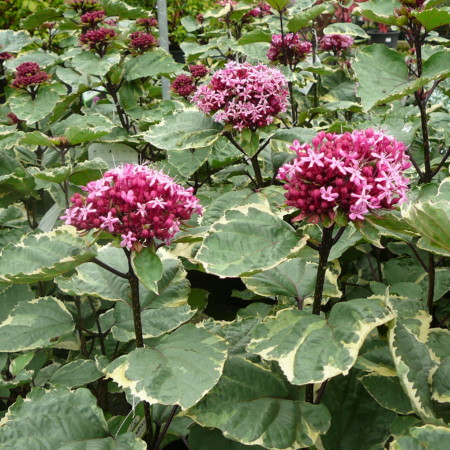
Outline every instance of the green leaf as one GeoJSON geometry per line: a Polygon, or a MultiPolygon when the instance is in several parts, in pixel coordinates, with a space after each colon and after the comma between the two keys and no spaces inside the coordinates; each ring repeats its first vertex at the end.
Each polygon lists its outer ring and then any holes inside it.
{"type": "Polygon", "coordinates": [[[439,79],[444,79],[450,76],[450,51],[446,50],[434,53],[423,63],[423,69],[420,81],[421,84],[426,84],[422,81],[430,82],[428,81],[439,79]]]}
{"type": "Polygon", "coordinates": [[[103,159],[99,158],[95,158],[90,160],[79,163],[75,166],[71,168],[71,172],[69,178],[70,182],[79,186],[85,186],[91,181],[101,178],[104,173],[109,168],[107,164],[103,159]]]}
{"type": "Polygon", "coordinates": [[[27,32],[23,31],[4,30],[0,30],[0,44],[1,52],[8,52],[15,53],[19,52],[22,48],[33,42],[30,36],[27,32]]]}
{"type": "Polygon", "coordinates": [[[375,44],[365,48],[358,53],[356,60],[353,64],[354,69],[359,82],[358,94],[361,98],[364,109],[369,110],[374,106],[382,102],[386,102],[401,98],[406,94],[414,92],[415,88],[409,83],[408,76],[408,69],[403,57],[397,52],[381,44],[375,44]],[[379,68],[374,72],[373,67],[379,68]]]}
{"type": "Polygon", "coordinates": [[[214,336],[204,329],[188,324],[176,330],[173,334],[164,336],[152,342],[151,347],[139,348],[126,355],[119,358],[107,367],[105,371],[106,376],[111,378],[122,387],[130,389],[133,396],[145,401],[167,405],[179,404],[183,410],[193,406],[208,392],[213,388],[221,376],[227,353],[223,340],[214,336]]]}
{"type": "Polygon", "coordinates": [[[113,438],[109,437],[108,426],[101,410],[97,405],[97,400],[88,389],[80,389],[72,391],[63,388],[51,390],[46,390],[39,388],[34,388],[28,395],[25,401],[20,396],[10,408],[0,424],[0,446],[5,448],[42,449],[46,448],[66,450],[104,449],[145,450],[144,443],[130,434],[123,435],[115,442],[113,438]]]}
{"type": "Polygon", "coordinates": [[[369,110],[374,106],[402,98],[406,95],[411,94],[421,87],[434,80],[449,77],[450,52],[444,51],[435,53],[424,63],[421,78],[409,80],[408,68],[401,54],[381,44],[373,44],[360,51],[353,66],[359,82],[358,94],[361,98],[364,109],[369,110]],[[378,71],[372,71],[372,67],[377,67],[378,71]]]}
{"type": "Polygon", "coordinates": [[[215,429],[203,428],[197,425],[192,427],[189,434],[189,446],[191,450],[212,450],[210,449],[219,450],[262,450],[265,448],[257,445],[253,446],[248,446],[231,440],[224,437],[220,430],[215,429]]]}
{"type": "Polygon", "coordinates": [[[70,167],[66,166],[62,166],[64,167],[59,167],[48,170],[35,170],[38,168],[33,168],[29,171],[36,179],[41,180],[48,181],[56,183],[61,183],[69,178],[70,172],[70,167]]]}
{"type": "Polygon", "coordinates": [[[73,145],[83,142],[86,138],[87,142],[91,139],[110,132],[114,129],[115,125],[108,117],[100,114],[91,114],[87,115],[71,114],[67,119],[61,120],[52,125],[52,130],[55,135],[65,135],[73,145]]]}
{"type": "Polygon", "coordinates": [[[118,0],[102,0],[102,6],[105,11],[107,16],[117,16],[121,19],[134,19],[141,18],[146,16],[146,11],[140,8],[133,7],[127,4],[126,2],[118,0]]]}
{"type": "Polygon", "coordinates": [[[3,322],[8,316],[12,310],[15,305],[22,301],[29,301],[35,298],[35,294],[30,289],[28,285],[2,285],[0,288],[0,322],[3,322]]]}
{"type": "Polygon", "coordinates": [[[450,231],[448,225],[450,221],[450,201],[441,200],[437,202],[427,202],[411,203],[402,210],[402,217],[421,237],[418,243],[419,247],[431,252],[446,256],[450,256],[450,231]]]}
{"type": "Polygon", "coordinates": [[[401,6],[400,2],[397,0],[372,0],[358,5],[361,12],[363,16],[376,22],[377,22],[389,25],[396,25],[397,21],[393,11],[401,6]]]}
{"type": "MultiPolygon", "coordinates": [[[[312,296],[315,288],[317,270],[318,264],[298,258],[294,258],[284,262],[272,269],[249,276],[242,277],[242,281],[246,284],[247,288],[259,295],[271,297],[277,295],[282,295],[300,299],[312,296]]],[[[339,297],[341,294],[337,284],[337,279],[339,271],[327,270],[323,295],[329,297],[339,297]]]]}
{"type": "Polygon", "coordinates": [[[79,237],[74,227],[62,226],[48,233],[26,235],[18,244],[11,243],[3,249],[0,255],[0,281],[6,282],[27,283],[50,280],[71,270],[80,264],[88,261],[97,254],[93,248],[88,248],[83,238],[79,237]]]}
{"type": "Polygon", "coordinates": [[[96,54],[90,51],[83,51],[74,56],[71,62],[73,69],[84,75],[89,75],[102,76],[106,75],[111,68],[119,62],[119,55],[114,54],[109,56],[105,56],[101,58],[96,54]]]}
{"type": "MultiPolygon", "coordinates": [[[[140,289],[141,318],[144,338],[150,338],[159,336],[178,327],[192,317],[196,311],[191,309],[188,303],[190,284],[186,277],[186,273],[180,261],[165,250],[159,249],[157,254],[161,260],[163,267],[162,277],[158,282],[158,294],[148,290],[141,284],[140,289]]],[[[115,314],[116,322],[112,329],[114,337],[119,341],[126,342],[135,339],[134,324],[132,310],[128,303],[120,302],[115,305],[115,314]]],[[[121,281],[128,284],[125,279],[121,281]]],[[[131,295],[126,290],[127,296],[131,295]]]]}
{"type": "MultiPolygon", "coordinates": [[[[428,382],[431,372],[436,366],[425,343],[419,340],[424,331],[416,332],[412,331],[407,322],[405,323],[399,319],[395,319],[389,326],[389,342],[397,373],[401,384],[405,392],[408,396],[415,412],[423,420],[429,423],[440,424],[438,420],[431,401],[431,390],[428,382]]],[[[414,320],[413,316],[410,320],[414,320]]]]}
{"type": "Polygon", "coordinates": [[[346,35],[364,38],[369,38],[369,36],[364,29],[357,25],[353,23],[349,22],[343,23],[332,23],[323,29],[324,34],[337,34],[346,35]]]}
{"type": "MultiPolygon", "coordinates": [[[[220,321],[214,320],[204,321],[203,324],[206,329],[212,333],[221,337],[226,341],[228,349],[228,354],[233,356],[240,355],[250,356],[245,347],[250,343],[252,331],[261,321],[261,317],[257,316],[249,316],[251,317],[238,318],[233,321],[220,321]]],[[[256,305],[254,302],[252,305],[256,305]]]]}
{"type": "Polygon", "coordinates": [[[40,120],[43,119],[51,113],[59,100],[59,95],[57,90],[50,85],[44,85],[39,88],[39,90],[34,101],[28,94],[22,94],[14,93],[9,99],[12,112],[17,115],[18,118],[26,121],[27,125],[31,125],[40,120]]]}
{"type": "Polygon", "coordinates": [[[322,401],[329,408],[331,415],[331,426],[326,435],[321,438],[324,449],[331,450],[345,450],[382,449],[390,434],[390,426],[396,417],[396,414],[381,407],[368,393],[357,379],[358,372],[352,369],[349,375],[336,377],[328,382],[322,401]]]}
{"type": "Polygon", "coordinates": [[[136,79],[147,77],[155,77],[163,75],[168,75],[181,69],[182,65],[174,62],[171,56],[165,51],[161,49],[154,49],[152,51],[139,56],[131,57],[125,63],[125,67],[126,73],[125,77],[128,82],[136,79]]]}
{"type": "Polygon", "coordinates": [[[214,199],[208,206],[201,219],[201,225],[212,225],[223,216],[228,209],[239,206],[258,203],[265,204],[266,200],[260,193],[256,193],[250,189],[242,189],[240,190],[227,192],[214,199]]]}
{"type": "Polygon", "coordinates": [[[74,330],[74,324],[72,316],[61,301],[53,297],[44,297],[28,301],[22,301],[17,304],[10,313],[8,317],[0,324],[0,352],[10,352],[23,351],[38,348],[45,348],[53,345],[56,337],[57,338],[74,330]]]}
{"type": "Polygon", "coordinates": [[[414,412],[411,406],[411,403],[401,387],[398,377],[394,376],[387,376],[376,373],[371,373],[360,378],[359,380],[364,386],[371,396],[383,407],[390,410],[403,415],[413,414],[414,412]]]}
{"type": "Polygon", "coordinates": [[[412,16],[419,20],[419,21],[424,27],[427,32],[436,28],[446,25],[450,24],[450,7],[438,8],[427,9],[422,11],[411,11],[412,16]]]}
{"type": "Polygon", "coordinates": [[[432,378],[432,399],[440,403],[450,403],[450,356],[448,356],[441,361],[432,378]]]}
{"type": "Polygon", "coordinates": [[[333,7],[328,4],[321,4],[312,7],[299,13],[294,15],[292,19],[289,20],[288,25],[288,30],[293,33],[297,33],[300,29],[309,25],[311,21],[323,13],[333,11],[333,7]]]}
{"type": "Polygon", "coordinates": [[[272,268],[287,259],[291,253],[297,251],[305,245],[307,237],[299,238],[292,227],[274,214],[263,205],[251,204],[229,210],[216,222],[212,225],[197,254],[197,258],[203,265],[206,271],[221,276],[238,276],[272,268]]]}
{"type": "Polygon", "coordinates": [[[368,334],[377,327],[392,320],[395,314],[386,307],[383,299],[373,297],[369,299],[359,299],[335,304],[327,320],[304,311],[289,309],[282,310],[275,316],[269,316],[254,330],[252,341],[247,347],[248,351],[258,354],[264,359],[277,361],[289,381],[294,384],[299,385],[322,382],[342,373],[346,374],[355,362],[360,348],[368,334]]]}
{"type": "Polygon", "coordinates": [[[29,30],[34,30],[40,27],[43,23],[58,20],[63,18],[63,14],[55,9],[53,8],[45,8],[47,9],[42,9],[35,12],[28,16],[26,19],[22,20],[21,25],[24,29],[29,30]]]}
{"type": "Polygon", "coordinates": [[[157,283],[161,278],[163,274],[163,266],[160,259],[152,249],[148,248],[144,248],[139,252],[133,252],[131,261],[134,272],[145,287],[157,294],[158,294],[158,287],[157,283]]]}
{"type": "Polygon", "coordinates": [[[251,43],[260,42],[265,42],[270,43],[272,38],[272,35],[268,32],[262,29],[258,29],[251,31],[244,34],[238,41],[238,45],[253,44],[251,43]]]}
{"type": "Polygon", "coordinates": [[[290,449],[313,446],[319,435],[325,433],[329,426],[330,418],[327,409],[322,405],[314,405],[289,399],[289,392],[282,377],[273,373],[262,365],[256,364],[239,357],[233,357],[226,362],[223,375],[219,382],[206,397],[194,407],[188,410],[186,414],[202,426],[219,428],[227,437],[247,445],[258,445],[272,449],[290,449]]]}
{"type": "MultiPolygon", "coordinates": [[[[94,263],[88,262],[77,267],[76,272],[71,278],[57,277],[55,281],[63,292],[69,295],[76,295],[80,296],[85,295],[101,298],[110,301],[121,301],[126,302],[129,298],[129,286],[128,281],[113,274],[94,263]]],[[[98,259],[124,274],[128,271],[128,264],[124,253],[121,249],[108,245],[101,247],[98,251],[98,259]]]]}
{"type": "Polygon", "coordinates": [[[402,436],[398,439],[394,440],[390,445],[390,448],[394,450],[420,450],[424,449],[441,450],[447,450],[450,444],[450,427],[436,426],[428,424],[420,427],[412,427],[409,431],[410,436],[402,436]]]}
{"type": "Polygon", "coordinates": [[[203,165],[208,158],[211,153],[211,147],[207,147],[203,148],[198,148],[194,150],[190,150],[186,149],[182,150],[172,150],[168,151],[168,160],[171,165],[175,167],[178,172],[184,177],[188,178],[203,165]]]}
{"type": "Polygon", "coordinates": [[[62,386],[71,388],[81,386],[92,382],[102,377],[102,373],[98,370],[94,361],[90,360],[85,360],[79,359],[62,366],[54,372],[49,381],[49,383],[55,386],[62,386]]]}
{"type": "Polygon", "coordinates": [[[27,133],[21,138],[19,142],[22,144],[26,144],[36,146],[41,146],[50,147],[53,145],[51,140],[49,137],[42,133],[38,131],[32,131],[34,132],[27,133]]]}
{"type": "Polygon", "coordinates": [[[158,148],[166,150],[184,150],[204,147],[208,147],[218,140],[223,127],[212,119],[197,111],[186,111],[169,117],[154,126],[150,127],[148,131],[143,134],[145,140],[158,148]]]}
{"type": "Polygon", "coordinates": [[[273,8],[277,11],[280,12],[285,8],[288,3],[288,0],[267,0],[266,4],[267,3],[273,8]]]}

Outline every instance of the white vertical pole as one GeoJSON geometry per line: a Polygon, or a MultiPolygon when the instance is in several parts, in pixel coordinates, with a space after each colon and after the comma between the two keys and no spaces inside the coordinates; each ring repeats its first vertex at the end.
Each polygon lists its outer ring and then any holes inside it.
{"type": "MultiPolygon", "coordinates": [[[[166,0],[157,0],[158,17],[159,33],[159,37],[160,47],[169,52],[168,22],[167,13],[167,5],[166,0]]],[[[162,91],[162,100],[170,100],[170,92],[169,88],[170,86],[169,81],[166,77],[161,77],[162,91]]]]}

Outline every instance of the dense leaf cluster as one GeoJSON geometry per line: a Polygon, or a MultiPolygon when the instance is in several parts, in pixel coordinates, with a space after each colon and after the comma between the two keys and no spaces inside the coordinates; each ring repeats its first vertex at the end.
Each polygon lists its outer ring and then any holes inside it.
{"type": "Polygon", "coordinates": [[[450,152],[450,56],[445,28],[450,24],[450,12],[444,2],[391,0],[358,2],[269,0],[265,3],[227,1],[203,11],[201,1],[173,2],[170,14],[187,64],[178,63],[157,45],[158,29],[153,2],[110,0],[69,0],[62,9],[45,6],[24,18],[21,31],[0,30],[0,447],[34,450],[44,448],[161,449],[176,445],[194,450],[229,449],[446,449],[450,447],[450,267],[450,178],[448,172],[450,152]],[[368,42],[367,25],[399,28],[403,38],[398,50],[368,42]],[[300,54],[289,55],[292,36],[306,44],[300,54]],[[279,43],[276,58],[267,57],[273,42],[279,43]]]}

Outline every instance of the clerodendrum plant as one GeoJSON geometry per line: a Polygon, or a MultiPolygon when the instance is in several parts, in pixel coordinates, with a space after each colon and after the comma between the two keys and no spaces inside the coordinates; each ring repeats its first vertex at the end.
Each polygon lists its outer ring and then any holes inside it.
{"type": "MultiPolygon", "coordinates": [[[[113,274],[129,281],[131,304],[136,344],[137,349],[144,347],[144,334],[141,315],[140,289],[139,280],[149,289],[158,292],[156,283],[162,275],[163,267],[156,253],[155,239],[169,245],[170,241],[178,231],[182,220],[188,220],[193,213],[201,213],[202,209],[192,192],[192,188],[186,189],[176,183],[169,177],[161,172],[152,170],[145,166],[126,165],[106,172],[101,179],[89,183],[82,189],[88,192],[87,197],[76,193],[71,199],[73,205],[66,210],[66,215],[62,217],[66,223],[86,232],[90,230],[104,231],[112,235],[121,237],[120,245],[123,249],[128,262],[128,272],[121,272],[94,257],[91,261],[113,274]]],[[[144,402],[145,419],[147,432],[147,443],[152,448],[158,448],[163,440],[165,433],[153,435],[152,421],[149,402],[144,402]]],[[[172,417],[178,406],[174,405],[172,417]]]]}
{"type": "Polygon", "coordinates": [[[268,5],[221,0],[215,11],[182,20],[189,36],[182,45],[187,65],[175,63],[169,54],[158,48],[157,21],[150,12],[117,0],[68,0],[66,10],[44,9],[23,20],[24,31],[0,30],[0,142],[0,447],[21,449],[64,448],[139,449],[188,448],[192,450],[231,449],[447,449],[450,431],[449,234],[448,124],[450,59],[445,39],[434,31],[450,22],[450,13],[439,1],[377,1],[357,2],[268,0],[268,5]],[[366,45],[367,34],[358,24],[361,17],[402,29],[411,48],[398,51],[379,44],[366,45]],[[171,78],[172,100],[161,100],[160,76],[171,78]]]}

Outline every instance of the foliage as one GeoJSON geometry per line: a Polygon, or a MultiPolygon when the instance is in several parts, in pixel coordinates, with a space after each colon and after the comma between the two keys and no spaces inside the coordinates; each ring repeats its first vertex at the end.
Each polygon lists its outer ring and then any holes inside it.
{"type": "MultiPolygon", "coordinates": [[[[77,448],[164,449],[175,441],[194,450],[219,449],[448,449],[450,436],[450,297],[449,242],[450,72],[448,39],[436,32],[450,23],[448,8],[440,1],[358,2],[270,0],[266,3],[228,1],[171,3],[172,37],[181,41],[187,64],[176,63],[169,53],[156,46],[157,28],[149,16],[155,2],[72,0],[63,6],[53,3],[25,16],[20,30],[0,30],[0,419],[0,445],[9,448],[77,448]],[[401,29],[406,39],[402,51],[368,43],[361,17],[401,29]],[[172,83],[172,98],[166,99],[166,80],[172,83]]],[[[31,3],[17,2],[11,13],[31,3]]]]}

